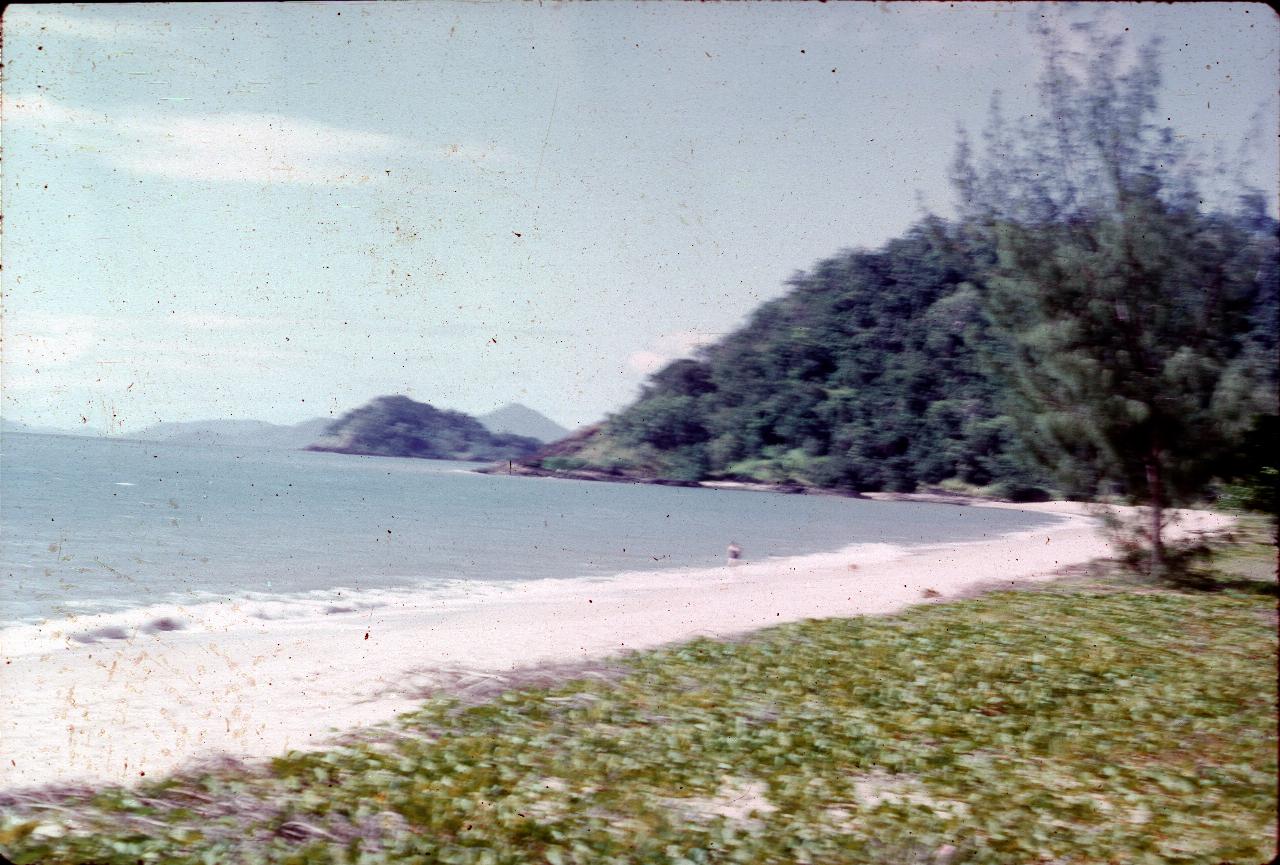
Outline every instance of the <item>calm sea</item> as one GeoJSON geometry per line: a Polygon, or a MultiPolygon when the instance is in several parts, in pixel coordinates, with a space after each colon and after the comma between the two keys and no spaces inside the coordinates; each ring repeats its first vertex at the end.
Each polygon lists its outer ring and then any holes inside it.
{"type": "Polygon", "coordinates": [[[84,616],[178,605],[198,609],[235,602],[237,611],[265,619],[344,612],[424,594],[446,600],[500,592],[512,583],[554,579],[597,579],[635,572],[719,566],[730,541],[737,541],[749,561],[867,545],[866,555],[880,555],[914,545],[975,539],[1053,524],[1053,518],[1017,511],[762,493],[536,479],[475,474],[463,463],[7,433],[0,442],[0,569],[6,584],[0,599],[0,627],[10,628],[84,616]]]}

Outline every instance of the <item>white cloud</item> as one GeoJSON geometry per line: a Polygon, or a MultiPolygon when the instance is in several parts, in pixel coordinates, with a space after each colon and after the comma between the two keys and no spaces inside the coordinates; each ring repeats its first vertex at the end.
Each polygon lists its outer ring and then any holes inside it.
{"type": "Polygon", "coordinates": [[[94,128],[111,122],[107,115],[62,105],[39,94],[28,94],[15,96],[4,95],[3,116],[6,123],[18,123],[23,125],[47,127],[51,129],[67,127],[81,127],[94,128]]]}
{"type": "Polygon", "coordinates": [[[309,120],[269,114],[230,113],[202,116],[170,117],[152,109],[100,112],[68,106],[36,93],[4,97],[4,121],[43,131],[63,146],[94,154],[136,175],[200,181],[217,181],[273,184],[347,185],[369,181],[384,174],[383,163],[409,144],[395,136],[340,128],[309,120]]]}
{"type": "Polygon", "coordinates": [[[63,14],[37,6],[11,6],[2,17],[6,36],[37,37],[46,35],[63,36],[98,42],[124,44],[157,44],[171,38],[170,28],[163,24],[132,21],[117,21],[102,17],[63,14]]]}
{"type": "Polygon", "coordinates": [[[340,185],[364,181],[381,172],[373,160],[396,150],[400,142],[392,136],[348,130],[317,123],[275,115],[230,114],[204,118],[186,118],[170,122],[135,117],[119,122],[119,129],[143,143],[138,153],[120,155],[120,163],[135,173],[191,179],[271,183],[275,182],[340,185]]]}
{"type": "Polygon", "coordinates": [[[99,347],[102,320],[96,316],[75,314],[37,314],[17,316],[11,310],[6,312],[3,322],[3,342],[0,346],[0,378],[6,411],[31,408],[55,401],[77,385],[92,380],[86,371],[99,347]]]}
{"type": "Polygon", "coordinates": [[[626,359],[626,365],[629,370],[646,375],[656,372],[672,359],[665,355],[646,350],[631,353],[626,359]]]}
{"type": "Polygon", "coordinates": [[[87,356],[94,347],[97,337],[98,321],[94,316],[80,315],[37,315],[14,324],[12,316],[6,316],[3,345],[3,363],[7,369],[17,368],[34,371],[67,366],[87,356]]]}
{"type": "Polygon", "coordinates": [[[278,324],[278,320],[269,318],[253,316],[240,316],[212,313],[185,313],[169,316],[167,320],[187,329],[198,330],[216,330],[233,331],[274,326],[278,324]]]}
{"type": "Polygon", "coordinates": [[[160,370],[188,371],[195,365],[216,365],[222,372],[234,368],[255,370],[288,360],[291,352],[268,332],[280,324],[274,319],[199,314],[158,317],[34,313],[5,316],[2,360],[6,390],[29,390],[51,387],[55,381],[65,386],[99,377],[132,378],[160,370]]]}
{"type": "Polygon", "coordinates": [[[672,361],[690,355],[698,348],[716,341],[722,335],[691,330],[683,330],[660,335],[647,349],[630,353],[625,360],[625,367],[632,372],[647,375],[657,371],[672,361]]]}

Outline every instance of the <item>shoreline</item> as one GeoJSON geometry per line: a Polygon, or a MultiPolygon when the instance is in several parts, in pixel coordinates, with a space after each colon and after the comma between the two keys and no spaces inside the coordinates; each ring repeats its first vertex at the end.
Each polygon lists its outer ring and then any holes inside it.
{"type": "Polygon", "coordinates": [[[925,492],[907,493],[863,492],[825,487],[810,486],[796,482],[769,482],[733,480],[714,480],[688,481],[650,476],[625,474],[593,469],[549,469],[513,461],[506,465],[496,463],[483,466],[472,470],[479,474],[641,485],[665,486],[719,490],[759,492],[793,495],[823,496],[869,500],[976,505],[991,503],[996,504],[1037,504],[1045,502],[1013,502],[932,488],[925,492]]]}
{"type": "MultiPolygon", "coordinates": [[[[956,598],[971,590],[1054,578],[1070,567],[1108,556],[1110,548],[1084,504],[1063,502],[1016,504],[948,497],[949,503],[1032,511],[1060,517],[1053,526],[998,537],[890,551],[863,544],[832,552],[723,567],[697,574],[657,573],[604,581],[567,581],[538,590],[535,584],[467,606],[380,608],[324,620],[279,620],[223,633],[189,630],[159,631],[141,639],[84,644],[5,658],[0,686],[15,698],[0,725],[0,791],[68,784],[132,783],[220,754],[252,759],[315,747],[415,708],[426,693],[514,671],[603,660],[700,636],[726,638],[792,620],[890,614],[915,603],[956,598]]],[[[1232,519],[1212,512],[1187,512],[1187,520],[1169,535],[1223,529],[1232,519]]],[[[934,501],[907,495],[877,494],[866,497],[934,501]]]]}

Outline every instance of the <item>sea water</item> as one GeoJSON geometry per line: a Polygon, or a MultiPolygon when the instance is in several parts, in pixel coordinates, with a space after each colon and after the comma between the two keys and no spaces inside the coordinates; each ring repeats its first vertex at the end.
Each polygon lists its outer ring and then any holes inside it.
{"type": "Polygon", "coordinates": [[[181,614],[153,622],[154,627],[184,627],[187,620],[232,608],[236,615],[267,619],[339,614],[414,598],[448,602],[473,601],[531,581],[622,579],[637,572],[670,571],[674,576],[723,565],[727,544],[737,542],[749,562],[861,546],[855,556],[883,558],[913,546],[972,540],[1051,525],[1055,518],[1028,512],[932,504],[478,474],[473,464],[422,460],[30,434],[5,434],[0,441],[0,631],[11,651],[16,634],[60,622],[94,620],[100,633],[118,633],[111,620],[142,625],[128,614],[180,609],[181,614]]]}

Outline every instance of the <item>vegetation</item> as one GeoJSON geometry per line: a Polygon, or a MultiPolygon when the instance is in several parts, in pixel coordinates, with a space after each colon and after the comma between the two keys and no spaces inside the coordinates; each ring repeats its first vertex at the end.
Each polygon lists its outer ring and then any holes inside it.
{"type": "Polygon", "coordinates": [[[1280,439],[1280,416],[1273,413],[1259,416],[1244,437],[1243,447],[1237,452],[1229,475],[1230,481],[1224,492],[1224,503],[1231,507],[1267,514],[1270,518],[1274,544],[1280,545],[1280,457],[1277,456],[1275,442],[1280,439]]]}
{"type": "Polygon", "coordinates": [[[1049,485],[1074,498],[1117,492],[1141,498],[1147,490],[1143,445],[1125,419],[1145,411],[1138,429],[1160,432],[1164,496],[1205,494],[1208,479],[1231,476],[1232,449],[1274,388],[1277,323],[1275,224],[1272,220],[1171,215],[1149,199],[1130,206],[1145,209],[1163,234],[1135,253],[1154,259],[1134,267],[1158,267],[1158,258],[1174,248],[1196,252],[1163,279],[1095,282],[1084,267],[1104,268],[1113,250],[1096,251],[1088,262],[1072,262],[1077,238],[1112,230],[1120,243],[1134,225],[1101,224],[994,236],[976,224],[928,220],[878,250],[842,253],[791,279],[788,294],[759,308],[744,327],[694,358],[675,361],[650,378],[637,400],[588,435],[564,442],[528,462],[541,468],[680,480],[733,479],[840,489],[908,491],[949,480],[1012,497],[1032,497],[1049,485]],[[1085,336],[1110,352],[1087,365],[1085,336]],[[1060,275],[1041,295],[1030,291],[1031,280],[1060,275]],[[1150,348],[1150,356],[1127,353],[1124,338],[1150,348]],[[1062,316],[1057,329],[1038,326],[1039,314],[1062,316]],[[1111,304],[1088,296],[1097,287],[1112,293],[1111,304]],[[1130,329],[1117,330],[1116,309],[1129,316],[1130,329]],[[1067,390],[1066,373],[1076,375],[1076,389],[1067,390]],[[1206,284],[1220,287],[1218,294],[1198,292],[1206,284]]]}
{"type": "Polygon", "coordinates": [[[398,722],[323,753],[292,753],[260,768],[230,767],[126,789],[9,797],[0,824],[0,848],[17,863],[380,863],[576,863],[857,862],[1254,863],[1273,856],[1277,761],[1274,572],[1257,567],[1274,549],[1244,538],[1220,549],[1205,571],[1219,592],[1192,594],[1089,577],[1050,588],[919,608],[894,618],[813,621],[770,629],[740,641],[702,640],[639,655],[557,687],[510,690],[486,701],[435,698],[398,722]]]}
{"type": "Polygon", "coordinates": [[[1210,498],[1214,484],[1235,479],[1236,501],[1274,502],[1275,466],[1250,457],[1250,432],[1276,416],[1278,228],[1255,193],[1207,207],[1196,192],[1196,170],[1171,131],[1152,123],[1159,81],[1152,47],[1126,72],[1119,62],[1121,42],[1095,39],[1089,58],[1067,57],[1047,39],[1048,65],[1039,112],[1011,126],[994,107],[982,154],[961,139],[955,176],[963,211],[955,222],[929,218],[879,250],[843,252],[790,279],[788,294],[761,307],[743,328],[691,359],[677,360],[651,377],[635,402],[587,435],[533,458],[531,465],[554,471],[593,471],[640,478],[753,480],[849,490],[913,490],[919,483],[984,487],[1008,497],[1035,497],[1048,485],[1070,497],[1116,496],[1153,507],[1145,532],[1157,569],[1162,565],[1163,507],[1210,498]]]}
{"type": "Polygon", "coordinates": [[[527,456],[542,445],[537,439],[509,434],[492,433],[476,419],[460,412],[438,409],[402,396],[382,396],[342,416],[327,428],[322,439],[309,446],[308,450],[372,455],[479,461],[504,460],[527,456]]]}
{"type": "Polygon", "coordinates": [[[1276,228],[1256,195],[1209,213],[1196,190],[1195,171],[1172,130],[1152,123],[1159,79],[1153,45],[1126,71],[1119,71],[1122,41],[1096,38],[1086,72],[1072,75],[1064,49],[1046,37],[1047,66],[1040,111],[1011,132],[994,110],[983,162],[961,147],[958,181],[972,230],[992,238],[998,257],[986,283],[985,306],[995,337],[1009,349],[999,376],[1027,447],[1058,479],[1090,490],[1108,484],[1132,502],[1149,506],[1147,536],[1153,573],[1165,569],[1162,509],[1202,498],[1211,480],[1228,476],[1251,422],[1276,407],[1276,228]]]}
{"type": "Polygon", "coordinates": [[[626,475],[690,480],[725,478],[857,490],[906,490],[952,478],[979,487],[996,481],[1023,486],[1045,483],[1047,476],[1021,447],[981,352],[990,341],[976,282],[992,260],[991,248],[971,243],[952,226],[931,219],[879,250],[846,252],[792,278],[788,294],[759,308],[745,326],[695,359],[678,360],[652,376],[636,402],[606,421],[596,433],[533,461],[546,469],[589,468],[626,475]]]}

